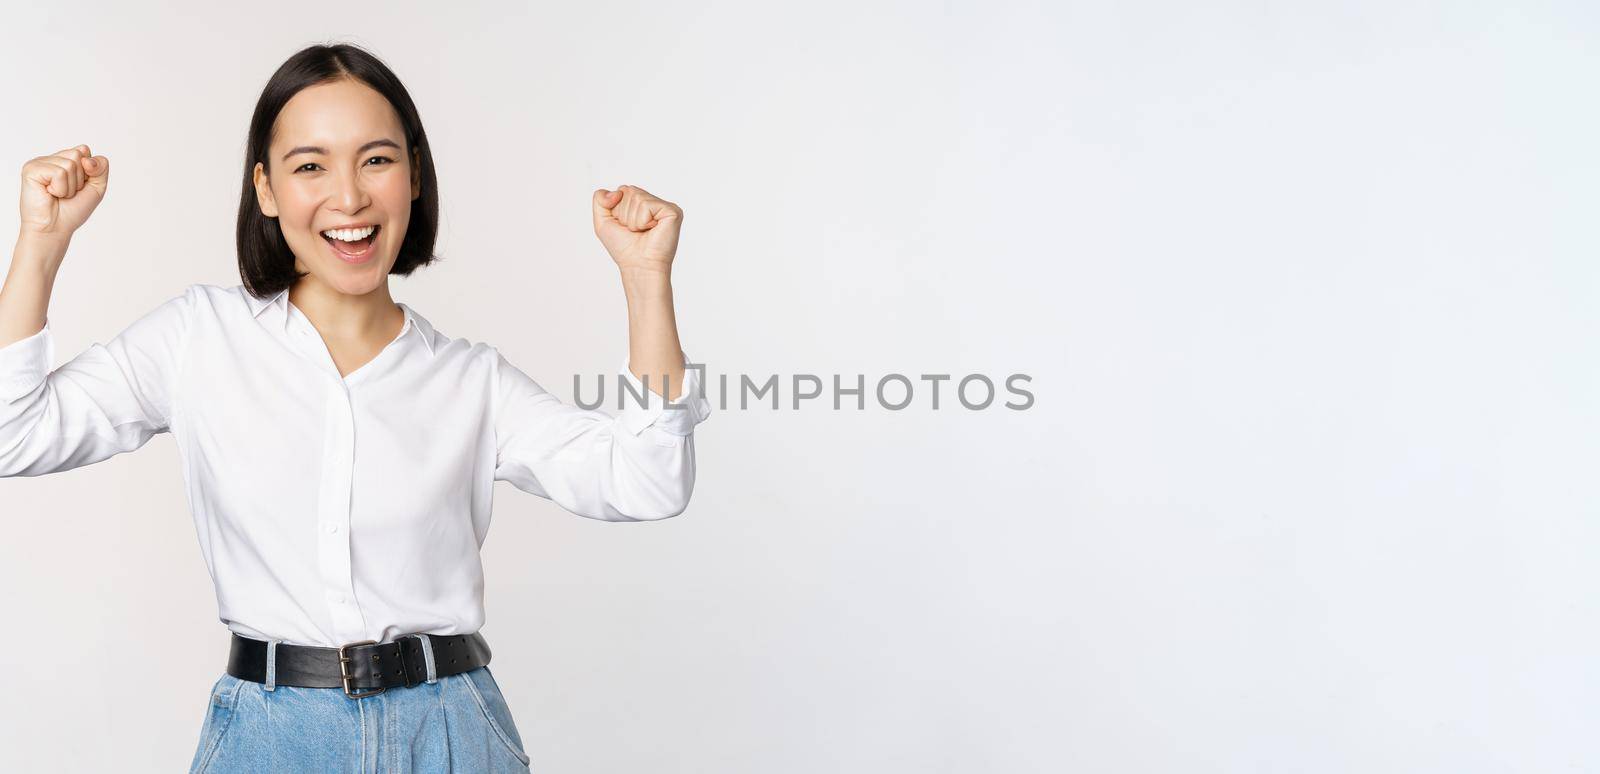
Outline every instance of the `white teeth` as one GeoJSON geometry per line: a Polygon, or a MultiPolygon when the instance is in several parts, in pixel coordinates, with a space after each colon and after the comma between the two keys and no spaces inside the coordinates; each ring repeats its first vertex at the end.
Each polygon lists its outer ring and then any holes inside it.
{"type": "Polygon", "coordinates": [[[358,229],[332,229],[322,232],[326,236],[343,241],[358,241],[369,236],[376,230],[376,226],[369,226],[358,229]]]}

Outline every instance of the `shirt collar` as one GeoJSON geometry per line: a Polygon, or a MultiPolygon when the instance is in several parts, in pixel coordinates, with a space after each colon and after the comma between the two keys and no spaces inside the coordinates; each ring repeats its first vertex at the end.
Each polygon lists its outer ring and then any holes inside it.
{"type": "MultiPolygon", "coordinates": [[[[261,318],[264,312],[270,309],[271,320],[276,324],[282,326],[287,325],[288,313],[288,290],[284,289],[267,299],[258,298],[246,290],[244,294],[250,307],[253,317],[261,318]]],[[[435,354],[434,343],[434,330],[427,320],[408,305],[402,302],[396,302],[405,314],[406,321],[402,335],[412,331],[420,338],[431,356],[435,354]]]]}

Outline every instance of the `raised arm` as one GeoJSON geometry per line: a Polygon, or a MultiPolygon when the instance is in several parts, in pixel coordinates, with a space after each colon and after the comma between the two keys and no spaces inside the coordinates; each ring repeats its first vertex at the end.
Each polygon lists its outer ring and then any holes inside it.
{"type": "Polygon", "coordinates": [[[691,370],[680,347],[674,312],[670,268],[677,249],[682,209],[637,187],[625,185],[614,191],[599,189],[591,194],[595,232],[618,267],[628,307],[629,356],[619,375],[629,386],[617,417],[564,404],[496,353],[496,479],[510,481],[519,488],[552,499],[570,511],[591,518],[610,521],[656,520],[677,515],[686,508],[695,483],[694,427],[709,416],[712,406],[704,396],[700,369],[691,370]]]}
{"type": "Polygon", "coordinates": [[[109,165],[105,158],[90,156],[86,145],[31,160],[23,168],[22,225],[4,285],[0,290],[0,477],[41,475],[86,465],[138,447],[170,427],[173,388],[193,302],[194,287],[149,312],[106,344],[96,343],[54,371],[55,345],[46,314],[55,278],[72,236],[105,194],[109,165]]]}

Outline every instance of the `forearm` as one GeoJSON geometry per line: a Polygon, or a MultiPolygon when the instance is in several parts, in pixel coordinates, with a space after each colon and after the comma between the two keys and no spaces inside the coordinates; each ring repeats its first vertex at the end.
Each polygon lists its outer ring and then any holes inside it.
{"type": "Polygon", "coordinates": [[[673,402],[682,395],[685,371],[675,318],[670,271],[629,268],[622,270],[622,281],[628,306],[630,371],[654,392],[673,402]],[[664,391],[663,385],[670,385],[670,393],[664,391]]]}
{"type": "Polygon", "coordinates": [[[0,289],[0,348],[38,333],[45,325],[50,298],[57,273],[67,251],[68,241],[24,236],[19,236],[14,249],[12,259],[4,285],[0,289]]]}

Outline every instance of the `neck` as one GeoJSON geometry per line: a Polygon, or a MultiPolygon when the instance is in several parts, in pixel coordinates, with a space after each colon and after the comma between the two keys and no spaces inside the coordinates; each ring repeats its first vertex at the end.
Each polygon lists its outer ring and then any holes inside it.
{"type": "Polygon", "coordinates": [[[385,339],[391,337],[397,322],[403,324],[404,314],[393,301],[386,281],[367,293],[357,295],[341,291],[317,280],[314,276],[306,276],[289,288],[288,300],[306,316],[323,335],[348,340],[385,339]]]}

